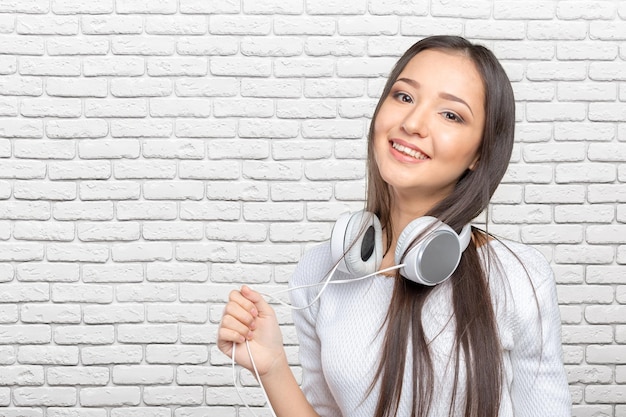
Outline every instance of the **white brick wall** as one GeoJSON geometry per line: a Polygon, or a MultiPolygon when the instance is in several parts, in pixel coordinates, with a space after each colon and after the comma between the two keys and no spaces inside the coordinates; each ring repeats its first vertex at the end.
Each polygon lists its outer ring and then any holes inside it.
{"type": "MultiPolygon", "coordinates": [[[[503,62],[516,92],[518,128],[512,163],[490,209],[491,231],[537,246],[551,261],[559,284],[565,358],[574,402],[573,415],[626,417],[626,9],[626,1],[528,0],[507,1],[383,0],[0,0],[0,417],[144,417],[248,416],[233,388],[228,360],[215,347],[217,329],[227,292],[245,282],[267,292],[283,288],[304,249],[328,238],[334,219],[344,210],[361,208],[364,191],[365,133],[387,72],[403,50],[418,39],[431,34],[460,34],[490,47],[503,62]]],[[[288,309],[278,307],[289,357],[298,378],[297,341],[288,309]]],[[[264,398],[249,373],[239,374],[249,403],[261,407],[264,398]]]]}

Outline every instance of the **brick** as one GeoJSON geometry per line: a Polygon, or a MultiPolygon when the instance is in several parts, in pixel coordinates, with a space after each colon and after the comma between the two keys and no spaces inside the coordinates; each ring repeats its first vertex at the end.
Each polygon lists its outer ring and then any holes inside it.
{"type": "Polygon", "coordinates": [[[169,384],[173,382],[174,378],[174,368],[166,365],[145,365],[141,366],[131,365],[117,365],[113,367],[112,374],[112,379],[113,383],[121,385],[142,385],[165,384],[169,384]]]}
{"type": "Polygon", "coordinates": [[[597,204],[591,205],[583,205],[577,204],[575,205],[558,205],[554,207],[554,220],[558,223],[609,223],[613,221],[615,217],[614,206],[597,204]]]}
{"type": "Polygon", "coordinates": [[[8,325],[0,325],[0,343],[5,344],[30,345],[51,343],[51,328],[49,325],[39,324],[33,324],[21,325],[12,324],[8,325]]]}
{"type": "Polygon", "coordinates": [[[203,16],[196,16],[192,15],[188,16],[182,15],[184,16],[150,16],[146,18],[145,29],[146,33],[157,35],[201,35],[207,33],[207,19],[203,16]]]}
{"type": "Polygon", "coordinates": [[[126,323],[140,323],[144,321],[144,310],[143,306],[137,305],[128,305],[118,306],[120,305],[104,306],[91,305],[83,307],[83,319],[85,324],[103,324],[126,323]]]}
{"type": "Polygon", "coordinates": [[[269,157],[269,145],[267,140],[261,140],[245,139],[245,146],[237,147],[233,147],[231,141],[219,140],[215,140],[209,141],[208,148],[209,157],[213,160],[224,159],[232,160],[233,159],[248,159],[252,160],[257,159],[265,159],[269,157]]]}
{"type": "Polygon", "coordinates": [[[261,244],[241,244],[239,251],[239,258],[242,263],[260,264],[268,262],[275,263],[294,263],[298,261],[300,257],[300,250],[298,245],[282,244],[265,245],[261,244]]]}
{"type": "Polygon", "coordinates": [[[616,4],[612,2],[602,1],[570,1],[563,3],[559,3],[556,10],[557,16],[560,20],[576,20],[580,19],[593,20],[610,20],[614,18],[616,14],[616,4]]]}
{"type": "Polygon", "coordinates": [[[17,243],[13,242],[9,244],[4,243],[0,244],[0,261],[38,261],[43,259],[43,245],[39,243],[17,243]]]}
{"type": "Polygon", "coordinates": [[[176,49],[176,42],[174,38],[158,37],[149,37],[145,36],[141,37],[135,36],[119,36],[111,40],[111,50],[115,55],[172,55],[176,49]]]}
{"type": "Polygon", "coordinates": [[[208,74],[208,64],[206,58],[188,57],[162,57],[158,58],[147,58],[147,74],[152,77],[169,76],[167,77],[184,76],[203,76],[208,74]]]}
{"type": "Polygon", "coordinates": [[[198,203],[194,202],[181,202],[180,207],[180,218],[183,220],[238,220],[240,217],[240,207],[239,203],[223,202],[198,203]]]}
{"type": "Polygon", "coordinates": [[[589,145],[587,155],[590,161],[606,161],[621,162],[626,161],[626,144],[614,144],[594,143],[589,145]]]}
{"type": "Polygon", "coordinates": [[[241,100],[237,99],[225,98],[227,99],[215,99],[213,102],[213,112],[215,117],[270,117],[274,115],[274,104],[272,100],[264,99],[258,99],[250,98],[241,100]]]}
{"type": "Polygon", "coordinates": [[[130,34],[140,34],[143,30],[143,16],[127,16],[116,14],[118,15],[86,16],[81,16],[81,29],[83,34],[96,35],[107,35],[130,34]]]}
{"type": "Polygon", "coordinates": [[[626,386],[620,385],[589,385],[585,387],[585,401],[592,404],[597,403],[623,403],[626,399],[626,386]]]}
{"type": "Polygon", "coordinates": [[[19,264],[16,271],[17,272],[17,276],[20,281],[28,281],[33,282],[37,281],[58,282],[74,282],[79,280],[79,270],[78,265],[59,263],[28,263],[28,264],[19,264]]]}
{"type": "Polygon", "coordinates": [[[43,37],[31,36],[26,37],[24,36],[13,36],[9,35],[3,37],[0,41],[0,53],[12,55],[28,55],[37,56],[44,55],[45,46],[43,37]]]}
{"type": "Polygon", "coordinates": [[[148,181],[143,184],[143,195],[145,199],[150,200],[201,200],[204,196],[204,189],[202,182],[189,180],[187,181],[148,181]]]}
{"type": "Polygon", "coordinates": [[[526,31],[526,24],[522,21],[517,22],[511,21],[475,20],[469,20],[466,24],[466,36],[476,39],[519,40],[525,39],[526,31]]]}
{"type": "Polygon", "coordinates": [[[96,388],[82,388],[80,391],[80,402],[81,406],[92,407],[107,407],[130,406],[135,406],[140,404],[141,394],[139,387],[101,387],[96,388]]]}
{"type": "Polygon", "coordinates": [[[176,218],[177,214],[176,202],[163,202],[141,201],[136,202],[130,201],[120,201],[117,205],[117,218],[120,220],[172,220],[176,218]]]}
{"type": "Polygon", "coordinates": [[[160,99],[157,98],[150,100],[150,115],[153,117],[208,117],[211,112],[211,102],[204,99],[173,99],[169,98],[165,99],[160,99]]]}
{"type": "Polygon", "coordinates": [[[2,367],[2,371],[0,374],[0,386],[12,385],[27,386],[36,386],[44,384],[44,369],[40,366],[12,366],[10,367],[2,367]]]}
{"type": "Polygon", "coordinates": [[[609,325],[564,325],[562,328],[563,342],[564,344],[595,343],[612,343],[613,339],[612,332],[613,334],[613,327],[609,325]]]}
{"type": "Polygon", "coordinates": [[[453,17],[474,19],[479,18],[488,18],[491,14],[492,3],[488,1],[458,1],[453,4],[451,4],[444,0],[433,0],[431,3],[431,15],[436,16],[453,17]]]}
{"type": "Polygon", "coordinates": [[[13,75],[11,76],[4,76],[0,77],[0,94],[10,96],[41,96],[43,92],[43,83],[42,79],[34,77],[22,77],[13,75]]]}
{"type": "Polygon", "coordinates": [[[243,39],[240,46],[242,54],[246,56],[273,57],[287,57],[300,55],[303,51],[303,41],[297,38],[283,37],[277,39],[257,37],[249,37],[243,39]]]}
{"type": "Polygon", "coordinates": [[[115,265],[101,265],[95,264],[91,265],[87,264],[82,266],[82,280],[86,283],[91,282],[95,283],[112,282],[139,282],[143,281],[143,270],[140,265],[127,264],[115,265]]]}
{"type": "Polygon", "coordinates": [[[91,284],[90,285],[78,284],[56,284],[52,286],[52,295],[51,299],[56,303],[66,303],[70,302],[85,303],[107,304],[113,301],[113,289],[111,286],[91,284]]]}
{"type": "Polygon", "coordinates": [[[270,62],[261,58],[242,58],[216,57],[211,60],[209,68],[212,75],[222,75],[246,77],[270,77],[272,70],[270,62]]]}
{"type": "Polygon", "coordinates": [[[81,200],[117,200],[139,198],[139,184],[131,182],[120,181],[108,182],[98,182],[82,181],[79,187],[79,193],[81,200]]]}
{"type": "Polygon", "coordinates": [[[586,281],[591,284],[626,284],[626,277],[623,273],[623,267],[607,265],[608,266],[593,265],[587,266],[586,281]]]}
{"type": "Polygon", "coordinates": [[[153,417],[171,417],[171,412],[169,408],[163,407],[145,407],[138,406],[130,408],[121,407],[119,408],[115,408],[111,410],[111,417],[144,417],[148,416],[153,417]]]}
{"type": "Polygon", "coordinates": [[[260,4],[254,1],[246,0],[243,3],[243,11],[247,14],[271,14],[275,15],[286,14],[293,14],[298,15],[302,13],[304,9],[302,0],[290,0],[286,1],[278,0],[266,1],[260,4]]]}
{"type": "Polygon", "coordinates": [[[572,62],[565,61],[563,62],[539,62],[529,63],[527,66],[527,79],[534,81],[548,81],[552,80],[561,81],[580,81],[585,79],[587,74],[586,63],[572,62]]]}
{"type": "Polygon", "coordinates": [[[23,388],[17,388],[13,390],[13,400],[15,405],[20,406],[64,406],[67,407],[76,405],[76,388],[64,387],[36,387],[30,388],[25,387],[23,388]]]}
{"type": "MultiPolygon", "coordinates": [[[[305,58],[279,58],[274,61],[273,72],[276,77],[282,78],[287,77],[291,78],[298,77],[328,77],[333,75],[335,67],[335,63],[332,59],[324,58],[309,59],[305,58]]],[[[262,68],[255,74],[269,76],[270,74],[262,68]]],[[[237,72],[235,75],[239,75],[237,72]]]]}
{"type": "Polygon", "coordinates": [[[604,246],[594,246],[582,245],[578,246],[572,245],[557,245],[555,248],[555,253],[554,257],[556,262],[568,264],[574,263],[593,264],[608,264],[613,262],[614,254],[613,248],[604,246]]]}
{"type": "Polygon", "coordinates": [[[235,137],[237,126],[234,120],[222,119],[210,119],[206,120],[200,119],[178,119],[176,125],[176,136],[179,138],[230,138],[235,137]]]}
{"type": "Polygon", "coordinates": [[[113,219],[113,202],[62,202],[62,203],[53,203],[53,217],[57,220],[109,220],[113,219]]]}
{"type": "Polygon", "coordinates": [[[622,202],[626,202],[626,187],[620,184],[602,184],[596,185],[591,183],[588,187],[588,194],[587,198],[590,203],[599,203],[622,202]]]}
{"type": "Polygon", "coordinates": [[[268,35],[271,30],[271,20],[264,16],[241,16],[215,15],[210,17],[209,22],[209,33],[220,35],[268,35]]]}
{"type": "Polygon", "coordinates": [[[522,227],[521,234],[523,243],[534,244],[557,243],[564,243],[573,244],[583,242],[583,230],[581,226],[569,225],[571,226],[557,225],[548,225],[534,226],[535,225],[522,227]]]}
{"type": "Polygon", "coordinates": [[[594,121],[609,121],[618,122],[626,119],[626,111],[622,103],[589,103],[589,112],[588,116],[589,120],[594,121]]]}
{"type": "Polygon", "coordinates": [[[594,21],[589,23],[589,35],[590,39],[595,39],[615,41],[621,41],[626,40],[626,34],[624,34],[624,27],[622,22],[618,21],[603,22],[601,21],[594,21]]]}
{"type": "Polygon", "coordinates": [[[334,19],[329,17],[317,16],[296,17],[294,16],[275,16],[273,20],[273,30],[276,35],[334,35],[336,28],[336,23],[334,19]]]}
{"type": "Polygon", "coordinates": [[[107,121],[91,119],[92,120],[52,120],[47,122],[46,127],[46,133],[49,138],[54,139],[60,139],[97,138],[101,138],[106,136],[108,132],[108,126],[106,122],[107,121]]]}
{"type": "Polygon", "coordinates": [[[626,68],[626,63],[619,61],[615,62],[591,62],[589,65],[589,79],[596,81],[622,81],[626,80],[626,76],[624,72],[626,68]]]}
{"type": "Polygon", "coordinates": [[[84,242],[111,241],[127,241],[138,240],[140,237],[140,225],[137,223],[126,222],[118,223],[107,222],[107,223],[96,222],[94,223],[82,223],[78,225],[77,231],[77,235],[80,240],[84,242]]]}
{"type": "Polygon", "coordinates": [[[608,244],[618,244],[623,242],[623,237],[626,230],[626,225],[589,225],[586,229],[586,239],[588,243],[608,244]]]}
{"type": "Polygon", "coordinates": [[[585,202],[585,187],[581,185],[536,185],[530,184],[525,187],[524,200],[527,203],[542,204],[548,203],[561,204],[581,204],[585,202]]]}
{"type": "Polygon", "coordinates": [[[138,302],[175,301],[177,297],[176,294],[176,287],[172,284],[151,284],[126,284],[117,286],[116,297],[117,301],[124,302],[138,302]]]}
{"type": "Polygon", "coordinates": [[[85,100],[85,117],[92,117],[103,118],[112,117],[144,117],[148,116],[147,103],[146,99],[127,99],[118,98],[114,99],[89,99],[85,100]]]}
{"type": "Polygon", "coordinates": [[[181,55],[209,55],[224,56],[237,54],[239,48],[239,44],[236,37],[230,36],[219,36],[218,35],[209,37],[185,36],[178,37],[176,44],[176,51],[181,55]]]}
{"type": "Polygon", "coordinates": [[[329,158],[332,154],[332,143],[329,141],[313,141],[292,140],[288,141],[283,141],[272,144],[272,156],[274,160],[310,159],[324,159],[329,158]]]}
{"type": "Polygon", "coordinates": [[[566,103],[527,103],[526,108],[526,116],[527,120],[532,122],[555,121],[564,121],[568,122],[585,120],[586,116],[586,105],[582,103],[575,103],[570,102],[566,103]]]}
{"type": "Polygon", "coordinates": [[[110,80],[110,87],[111,95],[115,97],[162,97],[171,95],[173,88],[173,84],[172,80],[166,79],[142,78],[115,78],[110,80]]]}
{"type": "Polygon", "coordinates": [[[177,305],[179,306],[151,304],[147,308],[147,318],[148,322],[159,323],[176,323],[180,322],[191,323],[205,323],[208,318],[207,306],[203,305],[177,305]]]}
{"type": "Polygon", "coordinates": [[[279,101],[276,106],[276,114],[278,118],[296,119],[335,118],[337,115],[337,103],[333,100],[317,100],[313,99],[299,100],[290,100],[289,99],[279,101]]]}
{"type": "Polygon", "coordinates": [[[615,126],[611,123],[607,123],[595,122],[591,123],[587,122],[560,122],[554,124],[554,139],[557,141],[611,141],[616,137],[615,132],[615,126]]]}
{"type": "Polygon", "coordinates": [[[54,342],[61,345],[74,345],[78,344],[99,345],[111,345],[115,339],[113,326],[97,325],[92,326],[84,326],[80,327],[76,326],[72,326],[56,327],[54,330],[54,342]]]}
{"type": "Polygon", "coordinates": [[[92,57],[83,59],[83,72],[86,77],[97,77],[110,76],[114,77],[125,76],[136,76],[143,75],[145,63],[143,58],[137,57],[92,57]]]}
{"type": "Polygon", "coordinates": [[[597,383],[610,383],[612,378],[612,372],[610,368],[603,366],[568,366],[566,369],[568,376],[568,381],[570,384],[579,382],[580,383],[590,384],[597,383]]]}
{"type": "Polygon", "coordinates": [[[116,12],[122,14],[138,13],[145,14],[174,14],[177,8],[177,4],[176,0],[123,0],[125,1],[116,0],[116,12]]]}
{"type": "Polygon", "coordinates": [[[362,121],[358,120],[335,120],[331,121],[325,120],[307,120],[302,123],[302,137],[314,139],[321,138],[326,139],[330,138],[335,139],[359,139],[363,137],[364,133],[364,126],[362,121]]]}
{"type": "MultiPolygon", "coordinates": [[[[203,159],[205,156],[204,142],[201,140],[185,140],[181,139],[173,140],[163,140],[155,139],[144,143],[142,147],[144,158],[150,158],[173,159],[203,159]]],[[[219,128],[219,124],[215,126],[219,128]]],[[[163,163],[163,161],[159,161],[158,162],[163,163]]]]}
{"type": "Polygon", "coordinates": [[[237,95],[237,91],[239,90],[239,81],[235,79],[230,78],[214,77],[216,78],[210,77],[194,78],[183,78],[176,80],[176,95],[183,97],[197,96],[220,97],[228,97],[237,95]]]}
{"type": "Polygon", "coordinates": [[[54,323],[77,324],[81,322],[81,310],[79,305],[60,305],[38,304],[33,305],[23,305],[20,310],[21,319],[23,323],[54,323]]]}
{"type": "Polygon", "coordinates": [[[109,381],[109,369],[104,367],[51,367],[47,369],[47,378],[48,384],[53,386],[58,385],[69,385],[73,386],[78,385],[84,386],[95,385],[106,385],[109,381]]]}
{"type": "Polygon", "coordinates": [[[399,38],[395,36],[377,36],[375,37],[370,37],[367,41],[367,55],[376,57],[383,56],[387,56],[400,57],[414,42],[414,40],[409,38],[399,38]]]}
{"type": "MultiPolygon", "coordinates": [[[[176,245],[176,259],[180,261],[201,262],[236,262],[237,250],[236,245],[220,242],[210,242],[208,243],[180,243],[176,245]]],[[[160,280],[168,279],[182,281],[189,280],[189,277],[170,273],[159,277],[160,280]]],[[[207,277],[207,273],[203,273],[194,276],[195,280],[200,281],[206,281],[207,277]]],[[[161,271],[164,271],[173,268],[164,266],[161,271]]]]}
{"type": "Polygon", "coordinates": [[[18,352],[18,361],[22,364],[60,365],[77,365],[79,351],[77,347],[73,346],[20,346],[18,352]]]}
{"type": "Polygon", "coordinates": [[[573,42],[566,41],[557,44],[557,58],[560,60],[574,60],[611,61],[618,57],[618,49],[617,45],[605,44],[602,42],[591,41],[573,42]]]}
{"type": "Polygon", "coordinates": [[[18,120],[4,119],[0,118],[0,137],[17,138],[39,138],[43,137],[43,123],[39,120],[18,120]]]}
{"type": "Polygon", "coordinates": [[[143,225],[142,235],[145,240],[201,240],[203,236],[203,227],[202,223],[196,222],[188,222],[176,224],[172,222],[151,221],[153,222],[145,222],[143,225]]]}
{"type": "MultiPolygon", "coordinates": [[[[590,305],[585,308],[585,318],[589,324],[621,324],[626,322],[626,306],[611,305],[605,306],[590,305]]],[[[617,349],[604,349],[608,347],[595,347],[593,356],[590,351],[592,347],[588,347],[587,354],[587,361],[592,364],[592,359],[599,360],[604,359],[608,363],[626,363],[626,352],[621,352],[617,349]],[[614,357],[610,356],[614,353],[614,357]]]]}
{"type": "Polygon", "coordinates": [[[300,123],[296,121],[257,119],[241,119],[239,123],[238,134],[239,138],[264,138],[281,139],[294,138],[298,136],[300,127],[300,123]]]}
{"type": "Polygon", "coordinates": [[[81,348],[80,354],[83,365],[94,365],[119,364],[140,363],[143,357],[142,348],[141,346],[100,346],[92,347],[86,346],[81,348]]]}
{"type": "Polygon", "coordinates": [[[213,240],[245,242],[263,242],[267,237],[267,226],[263,224],[245,223],[215,222],[211,222],[206,225],[206,235],[208,239],[213,240]]]}
{"type": "Polygon", "coordinates": [[[27,200],[55,200],[57,201],[72,200],[76,199],[77,194],[75,184],[68,182],[50,183],[52,182],[42,182],[34,180],[28,181],[15,181],[13,194],[16,199],[27,200]]]}
{"type": "Polygon", "coordinates": [[[230,0],[217,0],[209,2],[206,2],[202,0],[180,0],[180,12],[185,13],[227,14],[237,13],[241,12],[240,1],[230,0]]]}
{"type": "Polygon", "coordinates": [[[167,242],[144,242],[132,243],[122,243],[114,245],[111,249],[112,255],[112,259],[116,262],[143,262],[164,261],[168,261],[172,259],[172,245],[167,242]]]}
{"type": "Polygon", "coordinates": [[[551,21],[530,21],[527,28],[528,38],[536,40],[583,40],[586,38],[588,29],[586,22],[577,22],[561,21],[557,22],[551,21]]]}
{"type": "Polygon", "coordinates": [[[108,140],[93,142],[88,142],[84,141],[79,144],[79,156],[83,159],[110,159],[133,158],[138,158],[140,154],[140,143],[136,140],[129,140],[117,139],[115,140],[108,140]]]}
{"type": "Polygon", "coordinates": [[[188,387],[144,387],[143,401],[148,405],[200,405],[203,401],[203,388],[200,386],[192,386],[188,387]]]}
{"type": "Polygon", "coordinates": [[[615,181],[616,177],[616,169],[613,164],[597,163],[588,163],[584,164],[560,164],[555,167],[555,181],[560,184],[573,183],[611,183],[615,181]]]}
{"type": "Polygon", "coordinates": [[[316,223],[292,225],[287,223],[281,224],[277,223],[271,225],[269,236],[271,242],[287,243],[292,242],[321,242],[329,239],[332,226],[327,224],[322,224],[316,223]]]}
{"type": "Polygon", "coordinates": [[[18,306],[16,305],[4,304],[0,304],[0,323],[8,324],[13,323],[18,323],[18,306]]]}
{"type": "Polygon", "coordinates": [[[292,184],[289,183],[285,184],[272,184],[271,189],[272,201],[324,201],[329,201],[333,193],[332,185],[326,184],[292,184]]]}

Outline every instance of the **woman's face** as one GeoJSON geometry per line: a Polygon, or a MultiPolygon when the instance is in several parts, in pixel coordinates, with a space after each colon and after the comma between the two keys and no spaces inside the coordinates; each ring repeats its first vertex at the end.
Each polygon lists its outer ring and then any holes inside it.
{"type": "Polygon", "coordinates": [[[396,194],[434,204],[452,192],[457,181],[467,169],[473,169],[479,158],[478,151],[485,121],[483,82],[472,61],[459,53],[436,50],[425,50],[413,57],[400,74],[381,106],[374,122],[374,157],[381,175],[396,194]]]}

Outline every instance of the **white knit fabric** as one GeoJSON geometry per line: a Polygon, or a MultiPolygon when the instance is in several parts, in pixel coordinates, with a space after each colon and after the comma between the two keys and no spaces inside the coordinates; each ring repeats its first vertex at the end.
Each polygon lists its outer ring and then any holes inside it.
{"type": "MultiPolygon", "coordinates": [[[[490,267],[489,279],[501,344],[504,348],[504,380],[499,417],[562,417],[571,415],[571,400],[562,360],[560,316],[556,296],[556,288],[551,268],[543,256],[533,248],[514,242],[494,242],[489,243],[499,258],[504,276],[495,268],[490,267]],[[506,247],[515,252],[516,258],[506,247]]],[[[368,417],[373,415],[379,392],[377,387],[368,397],[367,393],[379,361],[384,330],[380,331],[392,296],[394,279],[378,275],[369,279],[343,284],[329,285],[318,302],[308,309],[292,313],[300,343],[300,359],[303,370],[302,389],[321,417],[368,417]]],[[[455,322],[452,316],[451,287],[449,281],[434,289],[424,307],[423,322],[426,336],[431,342],[435,379],[432,417],[447,416],[452,392],[454,374],[452,352],[455,322]]],[[[323,244],[311,249],[303,256],[290,282],[290,287],[318,283],[332,268],[329,245],[323,244]]],[[[320,288],[292,290],[290,299],[294,305],[308,305],[320,288]]],[[[397,416],[410,416],[411,394],[405,388],[397,416]]],[[[465,397],[465,379],[464,366],[462,361],[457,399],[465,397]]],[[[411,367],[408,363],[404,373],[404,387],[411,386],[411,367]]],[[[463,401],[457,400],[454,416],[462,416],[463,401]]],[[[336,272],[333,280],[349,279],[348,275],[336,272]]],[[[487,250],[479,250],[484,260],[487,250]]]]}

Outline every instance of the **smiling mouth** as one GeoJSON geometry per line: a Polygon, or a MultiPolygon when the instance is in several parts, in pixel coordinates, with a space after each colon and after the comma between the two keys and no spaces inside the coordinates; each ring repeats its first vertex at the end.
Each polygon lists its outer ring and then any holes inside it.
{"type": "Polygon", "coordinates": [[[393,140],[391,143],[392,148],[399,152],[411,157],[419,160],[423,160],[430,159],[428,156],[414,149],[412,149],[397,143],[393,140]]]}

